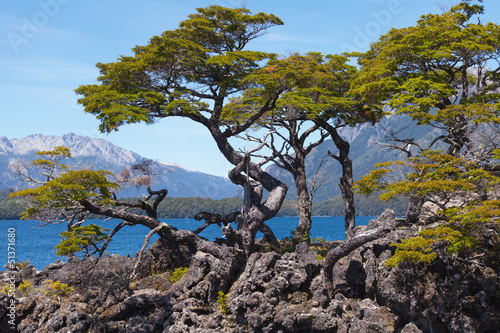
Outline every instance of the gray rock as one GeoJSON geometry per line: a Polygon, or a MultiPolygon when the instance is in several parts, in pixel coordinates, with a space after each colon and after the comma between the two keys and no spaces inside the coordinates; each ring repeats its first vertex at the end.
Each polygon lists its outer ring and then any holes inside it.
{"type": "Polygon", "coordinates": [[[410,323],[406,325],[405,325],[403,329],[402,329],[400,333],[423,333],[414,323],[410,323]]]}
{"type": "MultiPolygon", "coordinates": [[[[495,332],[500,326],[500,268],[497,262],[485,264],[481,256],[474,259],[443,255],[432,264],[402,264],[396,268],[388,268],[384,263],[393,255],[394,247],[390,245],[417,233],[415,226],[399,225],[391,211],[386,211],[366,227],[357,227],[355,236],[380,228],[391,231],[381,238],[365,243],[337,261],[333,267],[333,291],[327,288],[322,262],[316,260],[317,254],[304,243],[297,246],[295,252],[282,255],[273,252],[252,254],[246,261],[243,252],[229,246],[215,244],[204,251],[195,251],[194,247],[174,247],[159,241],[143,256],[144,260],[139,266],[139,280],[134,282],[139,290],[130,291],[126,277],[135,264],[135,258],[115,256],[102,258],[95,270],[96,276],[85,282],[86,272],[95,262],[82,263],[73,260],[66,264],[58,263],[39,273],[28,266],[17,274],[19,279],[29,279],[39,285],[43,279],[51,279],[73,284],[77,289],[89,282],[91,287],[68,298],[54,299],[38,295],[19,299],[16,309],[20,322],[18,328],[20,332],[238,332],[397,332],[408,333],[431,332],[495,332]],[[166,280],[175,267],[186,266],[189,261],[189,271],[175,285],[166,280]],[[153,266],[166,273],[150,272],[153,266]]],[[[6,297],[0,294],[0,317],[5,319],[6,297]]],[[[496,233],[492,232],[489,242],[494,245],[496,233]]],[[[446,253],[439,248],[438,253],[446,253]]]]}

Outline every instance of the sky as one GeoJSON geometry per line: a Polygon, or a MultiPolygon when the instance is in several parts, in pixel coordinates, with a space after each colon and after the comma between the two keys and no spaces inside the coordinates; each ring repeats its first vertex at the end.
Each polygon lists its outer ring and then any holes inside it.
{"type": "MultiPolygon", "coordinates": [[[[120,55],[132,55],[131,49],[137,45],[146,45],[152,36],[177,28],[179,23],[198,8],[213,5],[229,7],[245,7],[254,12],[272,13],[284,20],[284,25],[271,28],[268,33],[250,44],[249,49],[265,51],[285,55],[295,52],[304,53],[311,51],[334,54],[350,51],[367,51],[370,43],[392,28],[400,28],[414,25],[421,15],[441,12],[459,0],[312,0],[308,1],[236,0],[144,0],[140,1],[124,0],[34,0],[30,1],[1,1],[0,7],[0,137],[5,136],[10,139],[21,138],[34,134],[56,135],[60,136],[68,133],[105,139],[123,148],[160,162],[180,164],[190,170],[225,176],[231,167],[218,150],[208,131],[200,125],[186,119],[168,118],[151,125],[138,124],[122,126],[116,133],[104,134],[98,132],[99,121],[93,116],[85,113],[74,90],[81,85],[97,83],[98,72],[95,63],[115,62],[120,55]]],[[[500,0],[484,0],[486,12],[482,20],[498,23],[500,0]]]]}

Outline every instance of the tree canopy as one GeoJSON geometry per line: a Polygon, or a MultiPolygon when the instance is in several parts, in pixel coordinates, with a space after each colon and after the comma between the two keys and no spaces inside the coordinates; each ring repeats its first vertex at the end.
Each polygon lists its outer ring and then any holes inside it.
{"type": "MultiPolygon", "coordinates": [[[[407,114],[420,125],[430,125],[442,130],[427,147],[414,143],[419,149],[418,154],[404,162],[399,161],[380,164],[356,184],[359,192],[369,194],[377,190],[385,190],[380,199],[386,200],[398,195],[405,195],[411,198],[407,218],[410,223],[426,218],[421,214],[425,203],[430,221],[441,221],[439,225],[422,231],[419,236],[408,239],[397,245],[396,255],[387,263],[393,267],[403,261],[433,261],[437,256],[435,251],[438,244],[445,242],[449,252],[463,254],[473,250],[488,228],[488,224],[497,222],[499,210],[498,192],[499,174],[498,160],[500,113],[499,91],[500,51],[500,26],[493,23],[472,22],[474,17],[483,12],[483,7],[466,1],[441,14],[431,14],[422,16],[415,26],[399,29],[393,29],[374,43],[368,52],[358,56],[362,71],[354,85],[353,94],[361,94],[367,99],[383,100],[399,114],[407,114]],[[438,141],[444,143],[445,151],[431,150],[438,141]]],[[[398,138],[393,134],[394,141],[404,144],[404,150],[411,156],[412,139],[398,138]]]]}
{"type": "Polygon", "coordinates": [[[473,22],[473,18],[483,10],[482,6],[462,2],[447,12],[440,14],[431,14],[422,16],[415,26],[391,30],[372,45],[369,51],[358,56],[362,74],[356,79],[352,93],[368,100],[383,100],[398,113],[404,113],[409,115],[420,124],[429,124],[443,130],[444,134],[435,140],[447,143],[449,154],[456,155],[473,144],[470,137],[478,128],[478,124],[499,124],[499,94],[498,89],[500,81],[500,26],[492,23],[473,22]]]}
{"type": "Polygon", "coordinates": [[[283,23],[274,15],[261,13],[253,14],[247,9],[232,9],[219,6],[212,6],[205,8],[200,8],[186,20],[181,22],[178,29],[166,31],[160,36],[153,37],[147,45],[134,47],[134,57],[120,57],[117,62],[97,65],[100,69],[99,84],[80,86],[75,92],[84,96],[78,100],[85,108],[85,112],[93,114],[101,121],[100,130],[106,132],[112,131],[125,124],[140,122],[150,123],[163,118],[174,116],[186,117],[205,126],[211,134],[224,157],[236,167],[230,172],[230,179],[245,188],[245,204],[236,220],[238,231],[227,225],[226,235],[235,239],[248,255],[252,250],[256,232],[262,228],[264,222],[278,213],[287,190],[285,185],[261,169],[259,165],[251,161],[248,154],[242,155],[230,144],[229,139],[247,130],[264,114],[274,107],[277,96],[270,96],[258,109],[246,114],[240,123],[227,123],[222,117],[224,106],[230,97],[249,88],[247,77],[259,69],[263,61],[275,56],[269,53],[247,50],[248,43],[261,35],[269,28],[283,23]],[[263,188],[270,194],[262,201],[263,188]]]}
{"type": "MultiPolygon", "coordinates": [[[[151,123],[161,118],[172,116],[183,116],[206,125],[209,118],[216,122],[221,118],[222,107],[226,98],[247,88],[245,80],[249,74],[261,67],[259,62],[274,56],[269,53],[245,50],[248,43],[263,34],[269,28],[283,23],[277,16],[260,13],[254,15],[247,9],[231,9],[218,6],[211,6],[207,8],[197,8],[198,13],[190,15],[188,20],[181,22],[178,29],[166,31],[160,36],[153,37],[147,46],[136,46],[133,50],[135,56],[121,56],[116,63],[97,64],[101,74],[98,78],[99,84],[81,86],[75,91],[83,96],[79,101],[85,108],[85,112],[93,114],[101,121],[100,131],[109,132],[125,124],[139,122],[151,123]]],[[[243,131],[255,120],[253,119],[244,126],[228,130],[226,136],[243,131]]]]}

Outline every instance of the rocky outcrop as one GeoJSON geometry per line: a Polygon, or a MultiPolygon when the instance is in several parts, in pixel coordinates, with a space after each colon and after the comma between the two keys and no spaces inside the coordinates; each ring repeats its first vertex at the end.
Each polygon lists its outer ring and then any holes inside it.
{"type": "MultiPolygon", "coordinates": [[[[73,277],[71,271],[78,272],[76,263],[57,263],[40,272],[28,267],[18,273],[18,282],[29,280],[36,284],[48,279],[64,281],[75,286],[75,292],[70,296],[55,298],[35,293],[18,299],[17,312],[20,332],[395,332],[407,333],[428,332],[496,332],[500,324],[500,284],[498,260],[483,258],[462,258],[443,255],[432,264],[402,264],[396,268],[386,268],[385,261],[392,256],[394,248],[391,244],[416,233],[416,227],[403,226],[390,212],[386,212],[367,226],[357,228],[355,237],[380,229],[390,229],[382,238],[366,243],[335,263],[333,267],[331,284],[326,283],[323,264],[320,257],[305,243],[298,245],[294,253],[279,254],[274,252],[254,253],[246,261],[243,253],[231,247],[216,244],[210,253],[199,251],[191,247],[174,247],[161,241],[154,244],[143,257],[145,262],[139,265],[140,277],[134,281],[117,279],[116,283],[102,283],[113,276],[109,270],[120,268],[129,273],[136,262],[133,258],[113,256],[103,257],[93,272],[99,277],[92,280],[92,286],[81,289],[82,278],[73,277]],[[169,278],[173,269],[188,264],[190,269],[178,282],[172,285],[169,278]],[[150,272],[153,265],[158,270],[150,272]]],[[[5,310],[8,299],[0,296],[0,317],[5,318],[5,310]]]]}

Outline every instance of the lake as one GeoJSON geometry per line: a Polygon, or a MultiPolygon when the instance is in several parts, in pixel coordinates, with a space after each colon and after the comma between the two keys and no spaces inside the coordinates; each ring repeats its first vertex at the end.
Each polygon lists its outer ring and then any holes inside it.
{"type": "MultiPolygon", "coordinates": [[[[6,263],[10,256],[15,256],[15,262],[29,260],[37,269],[41,270],[47,265],[54,262],[58,259],[65,261],[66,257],[56,257],[54,248],[60,241],[59,233],[66,230],[66,224],[50,225],[40,227],[40,222],[34,221],[2,220],[0,224],[0,262],[6,263]],[[15,245],[8,250],[10,233],[15,229],[15,245]]],[[[150,231],[146,227],[140,225],[131,227],[125,227],[114,236],[107,249],[110,253],[134,256],[142,246],[145,235],[150,231]]],[[[315,238],[321,237],[326,241],[341,240],[345,239],[344,216],[340,217],[313,217],[312,223],[311,236],[315,238]]],[[[290,235],[290,233],[298,224],[298,217],[276,217],[267,222],[279,240],[290,235]]],[[[202,222],[187,218],[182,219],[162,219],[161,221],[180,229],[193,230],[202,225],[202,222]]],[[[222,237],[220,228],[216,225],[211,225],[199,235],[210,240],[222,237]]],[[[114,227],[116,221],[103,222],[102,220],[91,220],[92,223],[101,224],[109,229],[114,227]]],[[[356,225],[367,225],[373,217],[356,217],[356,225]]],[[[159,236],[155,235],[150,240],[151,245],[159,236]]],[[[263,237],[259,232],[257,238],[263,237]]],[[[4,270],[3,266],[0,270],[4,270]]]]}

